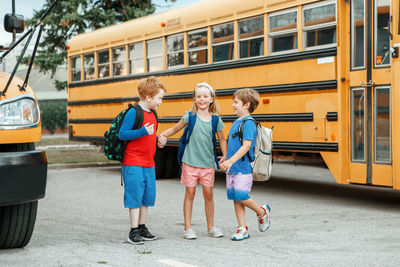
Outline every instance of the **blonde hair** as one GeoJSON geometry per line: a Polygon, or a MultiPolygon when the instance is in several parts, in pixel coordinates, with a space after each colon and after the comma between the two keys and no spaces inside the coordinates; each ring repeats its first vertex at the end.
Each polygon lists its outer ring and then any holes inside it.
{"type": "Polygon", "coordinates": [[[239,99],[245,104],[248,102],[250,103],[248,111],[251,113],[257,108],[260,100],[260,97],[257,91],[253,89],[249,88],[245,88],[236,91],[233,96],[233,98],[234,100],[236,96],[239,99]]]}
{"type": "MultiPolygon", "coordinates": [[[[220,114],[220,110],[219,107],[216,102],[216,95],[215,90],[207,83],[204,82],[197,84],[193,92],[193,99],[195,99],[196,95],[196,91],[201,88],[205,88],[209,90],[210,94],[210,95],[213,99],[212,103],[210,105],[208,110],[210,114],[214,115],[218,115],[220,114]]],[[[191,110],[192,114],[197,113],[198,109],[196,104],[194,100],[191,110]]]]}
{"type": "Polygon", "coordinates": [[[151,77],[145,78],[140,80],[138,84],[138,90],[139,98],[142,100],[146,98],[146,96],[154,97],[161,89],[165,91],[166,93],[166,89],[164,86],[158,78],[154,76],[149,76],[151,77]]]}

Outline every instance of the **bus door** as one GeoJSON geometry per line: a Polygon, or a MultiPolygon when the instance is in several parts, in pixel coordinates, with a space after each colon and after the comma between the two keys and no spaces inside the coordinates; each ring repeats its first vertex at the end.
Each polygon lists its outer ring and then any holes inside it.
{"type": "Polygon", "coordinates": [[[390,50],[392,41],[391,28],[393,16],[391,0],[351,0],[350,5],[350,51],[351,51],[349,80],[350,84],[350,137],[349,154],[350,158],[349,169],[349,182],[354,183],[387,186],[393,187],[393,173],[392,164],[393,160],[392,137],[392,109],[393,81],[392,58],[390,50]]]}

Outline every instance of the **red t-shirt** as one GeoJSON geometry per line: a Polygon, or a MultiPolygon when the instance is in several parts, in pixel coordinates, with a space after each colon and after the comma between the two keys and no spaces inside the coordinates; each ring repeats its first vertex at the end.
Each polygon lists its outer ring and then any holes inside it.
{"type": "Polygon", "coordinates": [[[130,166],[137,166],[149,168],[155,165],[154,161],[154,157],[156,150],[156,141],[157,137],[156,136],[157,120],[152,111],[148,112],[143,109],[143,123],[141,127],[147,123],[149,123],[149,125],[154,124],[154,131],[152,135],[148,135],[129,141],[127,146],[125,150],[125,153],[123,165],[130,166]]]}

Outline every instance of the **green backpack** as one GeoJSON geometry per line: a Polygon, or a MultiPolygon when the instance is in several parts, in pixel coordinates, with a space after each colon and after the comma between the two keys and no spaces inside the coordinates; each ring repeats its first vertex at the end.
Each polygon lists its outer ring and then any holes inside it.
{"type": "MultiPolygon", "coordinates": [[[[123,140],[119,139],[119,132],[122,125],[125,117],[128,112],[131,108],[136,108],[136,115],[135,122],[132,129],[138,129],[142,126],[143,120],[143,111],[141,107],[137,104],[133,106],[129,103],[129,107],[118,114],[113,120],[111,124],[109,129],[104,134],[105,139],[104,152],[105,156],[110,160],[116,160],[122,162],[124,159],[125,149],[128,142],[123,140]]],[[[152,111],[157,119],[157,113],[153,109],[152,111]]]]}

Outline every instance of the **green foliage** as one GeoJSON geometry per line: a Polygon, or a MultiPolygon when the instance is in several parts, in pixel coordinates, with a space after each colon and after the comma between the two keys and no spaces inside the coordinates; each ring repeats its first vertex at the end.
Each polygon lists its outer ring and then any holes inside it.
{"type": "Polygon", "coordinates": [[[50,103],[43,102],[45,103],[40,103],[40,110],[41,116],[42,128],[46,129],[50,131],[50,133],[54,133],[55,129],[58,128],[62,129],[66,128],[67,124],[67,108],[66,103],[52,102],[48,102],[50,103]]]}
{"type": "MultiPolygon", "coordinates": [[[[53,77],[57,69],[60,65],[66,64],[67,60],[67,53],[66,49],[68,41],[75,35],[136,18],[154,13],[155,7],[151,0],[60,0],[49,14],[44,21],[44,29],[36,56],[34,60],[34,64],[40,71],[45,73],[50,72],[53,77]]],[[[34,17],[26,21],[29,26],[35,25],[54,0],[47,0],[41,9],[34,10],[34,17]]],[[[23,61],[26,64],[30,61],[30,56],[26,56],[23,61]]],[[[59,80],[56,88],[67,87],[62,85],[59,80]]],[[[165,0],[165,2],[175,2],[175,0],[165,0]]]]}

